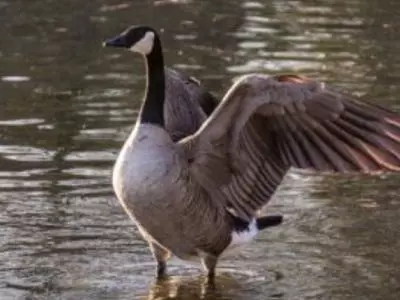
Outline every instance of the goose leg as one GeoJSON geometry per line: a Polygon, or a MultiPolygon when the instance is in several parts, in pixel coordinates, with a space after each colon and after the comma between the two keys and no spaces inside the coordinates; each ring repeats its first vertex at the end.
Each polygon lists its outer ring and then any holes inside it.
{"type": "Polygon", "coordinates": [[[153,242],[149,241],[149,245],[154,258],[157,261],[156,276],[159,280],[160,279],[164,278],[166,274],[166,269],[167,265],[166,262],[169,258],[170,256],[170,252],[164,248],[153,242]]]}
{"type": "Polygon", "coordinates": [[[217,263],[218,257],[216,256],[211,255],[207,255],[202,259],[202,263],[207,272],[207,278],[208,282],[214,282],[215,274],[215,270],[217,263]]]}

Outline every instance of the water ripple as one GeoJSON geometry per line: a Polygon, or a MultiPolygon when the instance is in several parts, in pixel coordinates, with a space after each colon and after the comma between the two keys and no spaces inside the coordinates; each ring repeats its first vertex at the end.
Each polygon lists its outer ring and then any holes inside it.
{"type": "Polygon", "coordinates": [[[4,28],[1,43],[2,74],[0,78],[0,166],[0,299],[210,299],[220,300],[267,299],[399,299],[398,284],[400,261],[396,251],[400,246],[398,238],[400,206],[397,176],[348,178],[321,176],[292,170],[264,212],[284,214],[284,222],[281,226],[261,233],[252,244],[221,260],[215,289],[205,285],[200,265],[188,265],[174,258],[170,263],[171,277],[161,282],[153,282],[155,264],[146,244],[115,198],[111,185],[111,171],[119,149],[131,130],[139,109],[145,83],[142,59],[130,53],[101,48],[101,41],[133,23],[149,24],[161,30],[167,65],[200,78],[206,87],[220,97],[236,76],[251,72],[264,72],[271,75],[286,72],[300,72],[307,76],[320,79],[377,103],[399,108],[399,57],[398,1],[325,0],[255,1],[244,0],[222,1],[118,1],[93,0],[82,5],[82,1],[72,0],[59,5],[50,5],[28,0],[12,1],[0,1],[4,28]]]}

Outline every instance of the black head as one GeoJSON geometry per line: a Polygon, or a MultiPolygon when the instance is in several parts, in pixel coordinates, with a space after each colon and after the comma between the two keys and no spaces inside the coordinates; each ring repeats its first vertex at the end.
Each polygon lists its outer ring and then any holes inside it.
{"type": "Polygon", "coordinates": [[[104,42],[102,46],[113,47],[120,47],[129,49],[132,51],[141,53],[145,55],[149,54],[153,48],[156,35],[156,31],[152,28],[147,26],[132,26],[117,36],[104,42]]]}

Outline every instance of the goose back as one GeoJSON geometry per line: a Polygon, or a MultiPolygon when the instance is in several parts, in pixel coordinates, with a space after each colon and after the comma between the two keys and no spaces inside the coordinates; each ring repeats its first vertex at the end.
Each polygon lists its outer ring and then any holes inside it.
{"type": "Polygon", "coordinates": [[[177,141],[196,132],[205,120],[212,112],[218,104],[218,102],[214,96],[203,88],[199,82],[191,77],[188,77],[172,69],[166,68],[165,71],[166,86],[164,108],[165,128],[170,135],[173,141],[177,141]]]}

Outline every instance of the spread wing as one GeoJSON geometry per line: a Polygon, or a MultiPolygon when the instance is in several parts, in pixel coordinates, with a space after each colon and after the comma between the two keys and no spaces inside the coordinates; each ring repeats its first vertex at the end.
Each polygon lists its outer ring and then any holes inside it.
{"type": "Polygon", "coordinates": [[[179,142],[188,159],[190,174],[217,201],[222,201],[227,208],[233,208],[240,217],[248,220],[255,215],[258,210],[267,203],[290,167],[307,168],[319,171],[338,172],[400,171],[400,115],[377,106],[350,97],[326,87],[322,84],[302,77],[289,75],[277,77],[269,77],[257,74],[243,77],[230,89],[214,112],[196,133],[179,142]]]}

